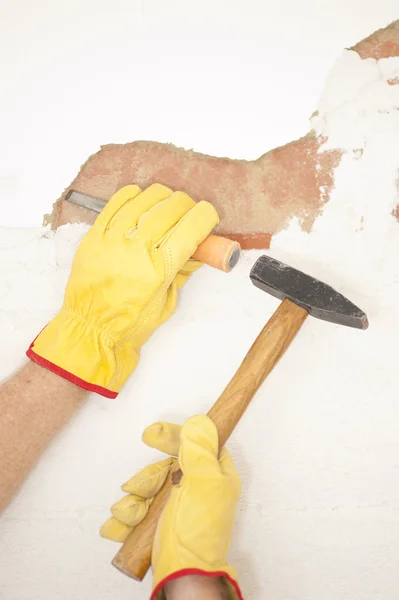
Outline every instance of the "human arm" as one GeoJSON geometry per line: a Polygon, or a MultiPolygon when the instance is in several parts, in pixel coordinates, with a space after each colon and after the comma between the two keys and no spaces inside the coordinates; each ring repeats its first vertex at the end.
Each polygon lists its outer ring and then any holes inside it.
{"type": "Polygon", "coordinates": [[[168,319],[176,307],[178,291],[201,263],[190,260],[197,247],[209,234],[218,221],[216,210],[207,202],[196,203],[184,192],[174,192],[165,186],[154,184],[142,192],[137,185],[129,185],[116,192],[83,239],[75,255],[61,310],[39,334],[26,352],[32,363],[0,387],[0,433],[4,433],[0,441],[2,478],[1,507],[5,505],[46,446],[79,405],[86,389],[111,398],[116,397],[138,362],[141,348],[158,326],[168,319]],[[6,461],[2,450],[10,456],[6,461]]]}
{"type": "Polygon", "coordinates": [[[19,371],[0,385],[0,513],[5,508],[42,453],[58,432],[67,422],[82,403],[86,394],[85,390],[30,361],[19,371]]]}
{"type": "Polygon", "coordinates": [[[228,590],[222,578],[220,577],[206,577],[199,575],[189,575],[189,576],[178,578],[166,584],[164,588],[165,600],[229,600],[228,590]]]}

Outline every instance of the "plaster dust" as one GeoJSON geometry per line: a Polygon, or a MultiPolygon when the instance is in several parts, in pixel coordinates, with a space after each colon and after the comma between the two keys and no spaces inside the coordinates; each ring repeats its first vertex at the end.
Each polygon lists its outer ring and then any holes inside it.
{"type": "MultiPolygon", "coordinates": [[[[364,333],[309,318],[289,350],[261,388],[229,443],[244,484],[230,553],[247,599],[300,600],[396,600],[399,581],[399,453],[397,383],[397,362],[399,275],[399,225],[391,213],[397,201],[395,184],[399,163],[398,87],[387,85],[396,64],[360,61],[347,51],[332,71],[312,127],[321,135],[328,135],[328,146],[345,150],[335,174],[335,190],[309,235],[294,220],[272,241],[271,254],[331,284],[367,312],[371,327],[364,333]]],[[[190,415],[207,410],[221,392],[278,302],[250,285],[247,273],[260,251],[246,252],[236,269],[228,276],[204,266],[182,291],[177,312],[144,347],[140,364],[118,399],[111,401],[94,395],[46,453],[3,518],[0,539],[1,568],[0,591],[1,600],[80,599],[84,598],[138,600],[149,596],[150,580],[137,585],[109,565],[117,546],[98,537],[98,528],[108,515],[108,508],[120,495],[119,486],[133,473],[160,455],[139,441],[144,426],[161,419],[182,422],[190,415]]],[[[86,227],[71,224],[56,231],[0,229],[0,335],[3,342],[0,373],[4,378],[23,361],[24,352],[33,337],[59,308],[73,253],[86,227]]]]}

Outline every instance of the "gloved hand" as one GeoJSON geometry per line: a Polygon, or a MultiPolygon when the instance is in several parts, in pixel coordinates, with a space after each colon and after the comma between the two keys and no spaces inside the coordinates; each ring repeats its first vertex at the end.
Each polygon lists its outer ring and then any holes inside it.
{"type": "Polygon", "coordinates": [[[26,354],[30,359],[84,388],[114,399],[138,363],[140,349],[157,327],[170,317],[176,305],[178,290],[201,263],[190,259],[197,247],[209,234],[218,222],[218,215],[212,205],[206,202],[195,203],[185,192],[174,192],[161,184],[154,184],[142,192],[137,185],[128,185],[114,194],[82,241],[76,253],[66,290],[62,310],[36,338],[26,354]]]}
{"type": "MultiPolygon", "coordinates": [[[[242,598],[234,568],[226,562],[241,484],[232,459],[227,450],[223,448],[218,459],[218,436],[215,424],[205,415],[199,415],[189,419],[182,427],[166,423],[157,423],[144,430],[143,440],[146,444],[178,457],[183,476],[179,484],[174,486],[157,528],[152,554],[153,582],[153,599],[162,598],[162,589],[168,581],[191,574],[224,577],[230,598],[242,598]]],[[[162,486],[174,462],[172,457],[145,468],[122,486],[122,490],[129,493],[111,508],[113,516],[101,527],[101,536],[120,542],[124,541],[130,532],[145,516],[154,497],[162,486]]]]}

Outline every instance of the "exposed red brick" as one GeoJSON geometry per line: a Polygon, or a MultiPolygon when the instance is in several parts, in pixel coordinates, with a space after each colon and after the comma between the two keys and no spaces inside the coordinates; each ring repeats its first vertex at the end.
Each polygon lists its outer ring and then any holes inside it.
{"type": "Polygon", "coordinates": [[[268,233],[242,234],[236,233],[234,234],[223,232],[224,236],[239,242],[242,249],[266,249],[270,248],[272,234],[268,233]]]}
{"type": "MultiPolygon", "coordinates": [[[[291,217],[297,216],[307,231],[328,199],[333,182],[333,169],[339,164],[340,152],[319,152],[321,140],[310,135],[266,154],[256,161],[243,161],[212,157],[153,142],[135,142],[130,144],[105,146],[88,160],[63,196],[72,188],[84,193],[106,200],[121,186],[134,182],[144,188],[157,181],[176,189],[187,191],[196,201],[207,200],[214,204],[221,218],[219,232],[243,239],[246,246],[257,247],[270,242],[270,236],[281,229],[291,217]]],[[[91,221],[92,215],[68,203],[63,203],[58,220],[59,224],[72,221],[91,221]]]]}
{"type": "Polygon", "coordinates": [[[384,58],[387,58],[399,56],[399,20],[396,20],[388,26],[373,33],[372,35],[355,45],[351,49],[357,52],[363,59],[368,58],[373,58],[377,60],[384,58]]]}
{"type": "MultiPolygon", "coordinates": [[[[268,247],[273,234],[281,230],[292,217],[297,217],[305,230],[309,231],[315,219],[328,199],[334,183],[334,169],[339,164],[341,155],[340,151],[320,152],[322,140],[309,133],[307,136],[271,151],[254,161],[234,160],[209,156],[178,148],[172,145],[141,141],[123,145],[107,145],[88,159],[75,179],[61,197],[50,219],[51,223],[59,224],[76,221],[93,222],[94,215],[62,200],[71,188],[107,201],[118,188],[129,183],[137,183],[143,188],[155,182],[160,182],[173,188],[186,191],[196,200],[208,200],[214,204],[221,218],[218,232],[238,240],[247,248],[268,247]]],[[[378,31],[352,48],[363,58],[385,58],[399,55],[399,20],[378,31]]],[[[395,79],[391,79],[390,85],[398,83],[395,79]]]]}
{"type": "Polygon", "coordinates": [[[91,225],[94,221],[97,215],[91,211],[73,204],[66,200],[61,202],[58,215],[58,225],[69,223],[87,223],[91,225]]]}

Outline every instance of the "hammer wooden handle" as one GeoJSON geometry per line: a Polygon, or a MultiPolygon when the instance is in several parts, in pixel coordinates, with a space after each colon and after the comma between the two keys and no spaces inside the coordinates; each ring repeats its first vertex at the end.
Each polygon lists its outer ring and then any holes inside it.
{"type": "MultiPolygon", "coordinates": [[[[284,300],[265,326],[250,349],[238,370],[219,398],[210,410],[208,416],[213,420],[217,427],[219,435],[219,448],[224,445],[242,416],[257,390],[291,343],[307,316],[307,311],[288,300],[284,300]]],[[[143,579],[151,564],[151,554],[153,541],[158,521],[167,501],[174,482],[173,478],[178,478],[179,465],[177,464],[169,475],[164,485],[154,500],[145,518],[131,533],[115,557],[112,564],[125,574],[139,581],[143,579]]]]}

